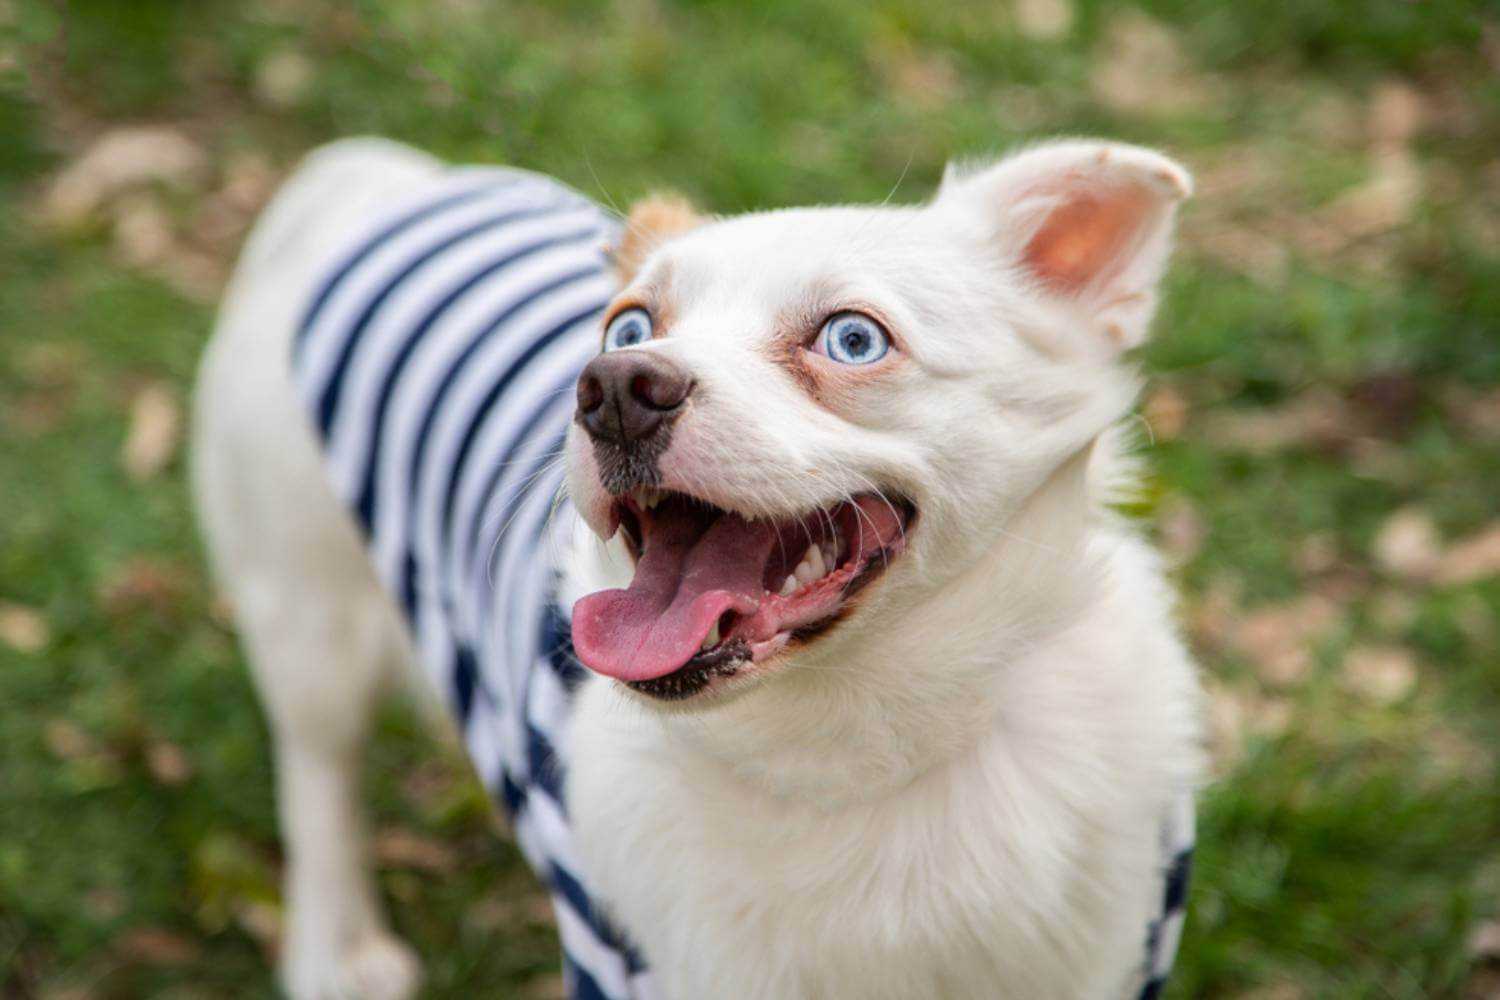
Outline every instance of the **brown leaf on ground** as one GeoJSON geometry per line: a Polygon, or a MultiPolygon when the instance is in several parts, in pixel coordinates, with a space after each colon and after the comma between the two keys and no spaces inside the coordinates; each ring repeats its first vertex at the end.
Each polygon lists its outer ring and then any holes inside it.
{"type": "Polygon", "coordinates": [[[272,903],[263,901],[244,901],[235,906],[235,921],[260,947],[268,962],[275,963],[279,954],[283,922],[282,913],[279,907],[272,903]]]}
{"type": "Polygon", "coordinates": [[[1330,249],[1337,250],[1339,243],[1347,244],[1397,228],[1410,220],[1421,199],[1423,188],[1422,170],[1416,158],[1404,149],[1382,152],[1375,157],[1369,177],[1337,198],[1319,215],[1336,244],[1330,249]]]}
{"type": "Polygon", "coordinates": [[[1346,689],[1366,700],[1379,705],[1389,705],[1398,702],[1412,692],[1417,682],[1417,666],[1412,654],[1400,646],[1358,646],[1346,653],[1341,671],[1341,679],[1346,689]]]}
{"type": "Polygon", "coordinates": [[[1479,924],[1469,936],[1467,946],[1470,957],[1482,961],[1500,961],[1500,920],[1491,920],[1479,924]]]}
{"type": "Polygon", "coordinates": [[[1500,575],[1500,522],[1495,522],[1476,534],[1460,540],[1447,549],[1435,562],[1433,577],[1438,583],[1446,585],[1461,585],[1500,575]]]}
{"type": "Polygon", "coordinates": [[[445,874],[454,870],[459,862],[456,855],[446,844],[407,829],[399,828],[387,828],[376,834],[373,843],[373,853],[377,863],[384,867],[416,869],[436,874],[445,874]]]}
{"type": "Polygon", "coordinates": [[[61,760],[77,760],[97,757],[102,755],[103,751],[101,746],[94,737],[72,721],[64,719],[53,719],[45,725],[43,735],[49,750],[61,760]]]}
{"type": "Polygon", "coordinates": [[[254,80],[254,92],[259,99],[269,106],[278,109],[289,109],[299,104],[309,91],[316,75],[314,64],[304,53],[294,49],[281,49],[271,53],[262,60],[256,68],[254,80]]]}
{"type": "Polygon", "coordinates": [[[1309,446],[1332,450],[1348,445],[1355,431],[1355,420],[1346,401],[1338,394],[1327,388],[1313,388],[1278,406],[1221,411],[1197,420],[1197,428],[1204,440],[1221,447],[1247,451],[1256,454],[1267,454],[1295,446],[1309,446]]]}
{"type": "Polygon", "coordinates": [[[1244,687],[1210,680],[1206,685],[1208,703],[1209,749],[1216,773],[1227,774],[1243,759],[1246,740],[1252,736],[1275,738],[1285,732],[1291,720],[1292,706],[1283,698],[1263,696],[1244,687]]]}
{"type": "Polygon", "coordinates": [[[192,576],[188,569],[180,563],[159,557],[137,556],[127,560],[106,577],[100,588],[100,601],[105,611],[112,616],[121,617],[147,611],[164,616],[171,616],[181,607],[192,586],[192,576]]]}
{"type": "Polygon", "coordinates": [[[208,162],[201,148],[178,131],[166,126],[127,126],[108,131],[99,137],[55,178],[44,197],[44,213],[49,223],[64,228],[76,227],[86,222],[116,196],[130,189],[154,183],[178,187],[192,187],[202,179],[208,162]]]}
{"type": "Polygon", "coordinates": [[[184,750],[177,744],[164,740],[150,742],[145,749],[145,760],[148,769],[158,783],[168,786],[180,786],[192,777],[194,769],[190,760],[184,750]]]}
{"type": "Polygon", "coordinates": [[[1292,602],[1260,608],[1240,619],[1234,629],[1232,645],[1252,663],[1260,679],[1273,686],[1284,687],[1299,684],[1307,678],[1312,665],[1311,646],[1325,635],[1339,619],[1343,609],[1339,603],[1320,593],[1310,593],[1292,602]]]}
{"type": "Polygon", "coordinates": [[[550,899],[545,893],[538,891],[527,891],[519,895],[506,896],[494,895],[481,899],[466,910],[463,918],[466,925],[479,933],[486,934],[498,932],[517,927],[542,928],[554,926],[555,914],[550,899]]]}
{"type": "Polygon", "coordinates": [[[1453,384],[1442,389],[1441,398],[1445,416],[1451,421],[1466,430],[1485,437],[1500,438],[1500,389],[1478,392],[1465,385],[1453,384]]]}
{"type": "Polygon", "coordinates": [[[1176,34],[1163,24],[1135,10],[1125,10],[1111,17],[1095,60],[1090,82],[1095,97],[1113,110],[1150,115],[1169,115],[1204,108],[1213,101],[1210,83],[1194,70],[1183,53],[1176,34]]]}
{"type": "Polygon", "coordinates": [[[1422,94],[1405,81],[1393,79],[1377,85],[1371,97],[1368,116],[1368,131],[1372,145],[1378,148],[1408,145],[1421,129],[1425,118],[1425,104],[1422,94]]]}
{"type": "Polygon", "coordinates": [[[19,604],[0,602],[0,641],[21,653],[38,653],[47,646],[50,640],[50,628],[44,616],[36,610],[19,604]]]}
{"type": "Polygon", "coordinates": [[[139,927],[126,932],[114,941],[114,951],[124,959],[151,965],[172,966],[187,964],[199,958],[201,948],[195,941],[181,934],[164,928],[148,927],[139,927]]]}
{"type": "Polygon", "coordinates": [[[903,35],[889,35],[871,46],[868,58],[894,95],[914,109],[937,110],[959,97],[963,81],[953,57],[945,52],[920,48],[903,35]]]}
{"type": "Polygon", "coordinates": [[[1162,385],[1153,390],[1142,407],[1142,413],[1154,439],[1163,441],[1177,438],[1185,426],[1188,414],[1188,402],[1178,391],[1167,385],[1162,385]]]}
{"type": "Polygon", "coordinates": [[[1017,27],[1023,36],[1040,41],[1052,41],[1066,37],[1074,22],[1075,14],[1072,0],[1016,0],[1014,11],[1017,27]]]}
{"type": "Polygon", "coordinates": [[[1425,510],[1417,507],[1406,507],[1397,511],[1387,518],[1379,530],[1374,541],[1372,554],[1377,565],[1388,574],[1401,578],[1419,581],[1429,579],[1437,569],[1441,558],[1441,541],[1434,523],[1425,510]]]}
{"type": "Polygon", "coordinates": [[[175,240],[172,221],[156,196],[148,192],[138,192],[122,198],[114,210],[113,245],[116,253],[123,262],[134,267],[149,267],[158,263],[171,252],[175,240]]]}
{"type": "Polygon", "coordinates": [[[1181,565],[1191,561],[1199,552],[1206,534],[1206,529],[1202,517],[1189,501],[1180,497],[1174,497],[1164,502],[1157,518],[1158,528],[1163,549],[1174,564],[1181,565]]]}
{"type": "Polygon", "coordinates": [[[122,465],[129,476],[138,482],[152,478],[167,466],[175,453],[181,433],[181,415],[175,392],[166,383],[154,382],[143,387],[132,400],[128,429],[121,453],[122,465]]]}
{"type": "Polygon", "coordinates": [[[523,996],[528,1000],[564,1000],[568,995],[565,979],[558,973],[544,973],[530,977],[522,988],[523,996]]]}
{"type": "Polygon", "coordinates": [[[1315,533],[1302,539],[1298,545],[1294,558],[1297,569],[1305,575],[1315,576],[1327,573],[1339,566],[1339,551],[1336,538],[1331,533],[1315,533]]]}

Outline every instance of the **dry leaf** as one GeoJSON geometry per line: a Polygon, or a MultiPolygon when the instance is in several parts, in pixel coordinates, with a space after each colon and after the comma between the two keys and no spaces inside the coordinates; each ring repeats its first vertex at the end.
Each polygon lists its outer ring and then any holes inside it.
{"type": "Polygon", "coordinates": [[[67,228],[84,224],[115,196],[129,189],[152,183],[161,183],[181,187],[192,186],[200,180],[206,166],[206,158],[202,150],[184,135],[168,127],[152,126],[130,126],[109,131],[96,140],[54,180],[45,197],[45,215],[52,224],[67,228]]]}
{"type": "Polygon", "coordinates": [[[1197,426],[1205,440],[1220,447],[1238,449],[1257,454],[1267,454],[1294,446],[1311,446],[1334,450],[1346,444],[1354,434],[1356,423],[1345,400],[1327,388],[1314,388],[1279,406],[1218,412],[1198,421],[1197,426]]]}
{"type": "Polygon", "coordinates": [[[565,1000],[569,995],[565,980],[560,973],[544,973],[530,977],[522,988],[523,995],[526,1000],[565,1000]]]}
{"type": "Polygon", "coordinates": [[[1311,646],[1338,621],[1342,610],[1339,604],[1323,594],[1310,593],[1293,602],[1261,608],[1243,617],[1234,628],[1233,645],[1251,661],[1260,679],[1274,686],[1292,686],[1305,680],[1312,667],[1311,646]]]}
{"type": "Polygon", "coordinates": [[[1398,80],[1388,80],[1377,87],[1370,102],[1368,129],[1373,145],[1378,148],[1402,147],[1408,145],[1421,128],[1424,118],[1424,102],[1421,94],[1406,82],[1398,80]]]}
{"type": "Polygon", "coordinates": [[[117,617],[148,611],[163,616],[170,615],[179,607],[191,585],[191,574],[182,564],[157,557],[139,556],[130,559],[109,574],[100,588],[100,600],[106,612],[117,617]]]}
{"type": "Polygon", "coordinates": [[[55,719],[48,722],[44,728],[44,737],[50,751],[59,758],[65,760],[77,760],[98,757],[102,751],[96,740],[82,728],[69,720],[55,719]]]}
{"type": "Polygon", "coordinates": [[[1389,574],[1406,579],[1423,580],[1430,578],[1437,568],[1441,555],[1441,542],[1432,520],[1423,509],[1408,506],[1397,511],[1385,521],[1379,530],[1373,544],[1373,556],[1378,566],[1389,574]]]}
{"type": "Polygon", "coordinates": [[[1456,542],[1436,562],[1434,576],[1437,582],[1447,585],[1459,585],[1473,582],[1500,574],[1500,521],[1492,524],[1477,534],[1456,542]]]}
{"type": "Polygon", "coordinates": [[[1422,170],[1416,159],[1404,149],[1384,152],[1376,157],[1371,174],[1367,180],[1338,197],[1320,216],[1327,225],[1327,232],[1337,238],[1334,249],[1340,241],[1345,244],[1391,230],[1408,222],[1420,202],[1423,186],[1422,170]]]}
{"type": "Polygon", "coordinates": [[[124,262],[135,267],[148,267],[161,261],[171,252],[175,240],[172,221],[155,196],[145,191],[122,199],[114,212],[114,227],[113,234],[115,251],[124,262]]]}
{"type": "Polygon", "coordinates": [[[148,964],[169,966],[186,964],[199,958],[200,949],[194,941],[178,933],[163,928],[141,927],[123,933],[114,943],[115,951],[126,959],[148,964]]]}
{"type": "Polygon", "coordinates": [[[173,391],[163,383],[151,383],[140,390],[132,401],[129,427],[122,451],[122,463],[128,475],[137,482],[149,479],[163,470],[173,457],[180,436],[181,418],[177,401],[173,391]]]}
{"type": "Polygon", "coordinates": [[[1415,687],[1417,680],[1417,669],[1413,656],[1404,648],[1393,646],[1363,646],[1352,649],[1345,657],[1341,674],[1344,686],[1352,692],[1367,700],[1380,705],[1390,705],[1406,697],[1415,687]]]}
{"type": "Polygon", "coordinates": [[[1028,38],[1041,41],[1057,40],[1067,35],[1073,24],[1075,13],[1071,0],[1016,0],[1015,11],[1017,26],[1021,34],[1028,38]]]}
{"type": "Polygon", "coordinates": [[[0,641],[23,653],[36,653],[45,648],[50,640],[50,629],[46,620],[41,613],[29,607],[8,602],[0,602],[0,641]]]}
{"type": "Polygon", "coordinates": [[[296,50],[284,49],[272,53],[262,60],[256,69],[254,87],[256,95],[265,103],[275,108],[286,109],[296,106],[307,93],[315,77],[314,66],[307,56],[296,50]]]}
{"type": "Polygon", "coordinates": [[[385,867],[410,868],[439,874],[451,872],[457,866],[457,859],[453,851],[442,843],[409,830],[398,828],[388,828],[379,832],[374,838],[373,851],[376,862],[385,867]]]}
{"type": "Polygon", "coordinates": [[[1191,503],[1179,497],[1175,497],[1164,503],[1158,518],[1158,525],[1162,547],[1174,564],[1180,565],[1189,562],[1198,554],[1206,534],[1206,529],[1203,520],[1191,503]]]}
{"type": "Polygon", "coordinates": [[[1143,406],[1142,411],[1154,440],[1172,440],[1180,435],[1185,425],[1188,411],[1187,401],[1172,387],[1163,385],[1156,388],[1147,399],[1143,406]]]}
{"type": "Polygon", "coordinates": [[[1330,533],[1316,533],[1305,537],[1299,544],[1294,557],[1297,569],[1305,575],[1318,575],[1326,573],[1338,566],[1339,560],[1339,552],[1336,539],[1330,533]]]}
{"type": "Polygon", "coordinates": [[[262,901],[244,901],[235,906],[235,921],[260,946],[268,961],[275,963],[279,953],[283,921],[280,908],[274,904],[262,901]]]}
{"type": "Polygon", "coordinates": [[[169,741],[161,740],[150,743],[145,749],[145,759],[148,769],[158,783],[169,786],[178,786],[189,780],[194,772],[191,762],[181,747],[169,741]]]}
{"type": "Polygon", "coordinates": [[[1207,83],[1193,71],[1182,52],[1176,36],[1169,28],[1137,11],[1131,10],[1113,15],[1106,29],[1100,52],[1095,60],[1091,83],[1094,94],[1105,105],[1119,111],[1147,114],[1172,114],[1202,108],[1212,100],[1207,83]]]}
{"type": "Polygon", "coordinates": [[[1471,958],[1480,961],[1500,961],[1500,920],[1491,920],[1478,925],[1469,936],[1467,947],[1471,958]]]}
{"type": "Polygon", "coordinates": [[[1274,738],[1284,733],[1290,722],[1292,712],[1290,704],[1282,698],[1261,696],[1245,689],[1211,681],[1207,684],[1210,755],[1219,774],[1227,773],[1243,759],[1246,739],[1251,736],[1274,738]]]}

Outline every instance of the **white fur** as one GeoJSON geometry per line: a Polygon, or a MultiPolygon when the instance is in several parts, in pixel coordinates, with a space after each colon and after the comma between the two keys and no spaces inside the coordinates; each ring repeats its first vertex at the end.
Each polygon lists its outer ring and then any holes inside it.
{"type": "MultiPolygon", "coordinates": [[[[669,335],[640,349],[670,352],[702,385],[663,459],[664,483],[750,515],[798,514],[876,486],[905,493],[921,510],[910,543],[848,620],[773,670],[723,697],[667,710],[599,677],[584,685],[572,727],[569,803],[590,884],[645,953],[668,998],[1119,997],[1138,968],[1160,891],[1158,827],[1175,797],[1199,778],[1199,686],[1171,623],[1171,598],[1154,555],[1102,502],[1127,474],[1111,428],[1133,401],[1137,380],[1117,352],[1143,338],[1185,173],[1157,154],[1118,145],[1075,143],[1040,147],[978,172],[954,172],[929,206],[808,209],[750,215],[705,225],[658,248],[636,279],[669,287],[676,315],[669,335]],[[764,347],[790,309],[862,300],[883,310],[907,350],[893,373],[825,407],[810,399],[764,347]],[[1148,225],[1099,287],[1065,299],[1029,279],[1021,250],[1059,196],[1122,185],[1154,192],[1148,225]]],[[[194,484],[218,575],[236,609],[276,741],[291,910],[283,979],[294,997],[407,996],[417,977],[414,960],[384,931],[363,866],[355,764],[373,696],[412,659],[394,608],[375,582],[348,517],[329,490],[284,358],[308,277],[353,220],[437,163],[391,144],[360,140],[319,151],[271,207],[245,254],[200,374],[194,484]]],[[[588,447],[574,435],[569,483],[584,521],[602,528],[608,518],[588,447]]],[[[569,598],[600,588],[608,565],[583,531],[568,568],[569,598]]]]}

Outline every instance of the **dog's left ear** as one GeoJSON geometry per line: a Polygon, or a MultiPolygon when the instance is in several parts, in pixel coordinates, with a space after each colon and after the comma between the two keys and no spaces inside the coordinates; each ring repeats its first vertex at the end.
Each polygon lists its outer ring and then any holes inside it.
{"type": "Polygon", "coordinates": [[[1136,146],[1097,141],[1066,141],[1034,147],[978,170],[949,167],[934,203],[939,209],[960,211],[977,221],[1000,258],[1047,300],[1063,307],[1097,335],[1095,344],[1116,352],[1142,343],[1156,306],[1157,287],[1169,252],[1176,208],[1192,191],[1191,177],[1180,165],[1156,152],[1136,146]]]}
{"type": "Polygon", "coordinates": [[[610,261],[622,284],[629,283],[652,252],[668,239],[697,227],[705,221],[683,196],[667,193],[654,193],[643,198],[632,205],[618,241],[607,250],[610,261]]]}

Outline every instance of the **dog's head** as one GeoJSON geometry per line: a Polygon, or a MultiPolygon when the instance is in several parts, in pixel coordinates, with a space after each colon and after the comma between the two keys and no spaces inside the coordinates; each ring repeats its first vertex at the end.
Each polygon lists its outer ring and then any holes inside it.
{"type": "Polygon", "coordinates": [[[912,622],[910,611],[941,592],[995,544],[1030,495],[1128,409],[1136,383],[1119,355],[1144,339],[1178,204],[1190,192],[1189,176],[1168,158],[1140,148],[1097,142],[1065,142],[1040,146],[977,169],[950,169],[933,201],[920,207],[843,207],[782,210],[711,221],[677,202],[652,201],[633,212],[615,259],[626,285],[605,312],[601,351],[578,379],[578,413],[568,441],[570,491],[585,521],[602,539],[621,538],[637,564],[630,587],[588,595],[573,609],[574,646],[586,666],[660,700],[742,690],[818,661],[856,631],[866,645],[912,622]]]}

